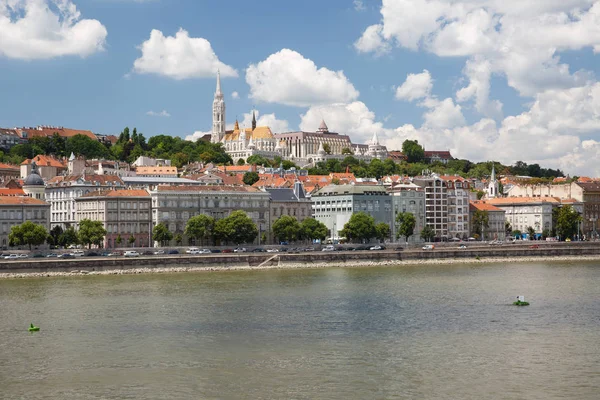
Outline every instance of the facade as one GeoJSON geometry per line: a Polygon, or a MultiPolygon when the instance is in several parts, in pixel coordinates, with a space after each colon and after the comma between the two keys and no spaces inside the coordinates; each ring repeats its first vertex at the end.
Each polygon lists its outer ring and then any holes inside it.
{"type": "Polygon", "coordinates": [[[70,226],[75,226],[77,221],[76,214],[77,208],[76,199],[92,192],[121,189],[126,189],[125,185],[119,176],[103,175],[91,175],[83,174],[81,175],[76,175],[58,176],[47,182],[45,193],[46,201],[51,205],[51,217],[50,219],[51,227],[60,226],[63,230],[70,226]]]}
{"type": "Polygon", "coordinates": [[[6,151],[10,150],[14,146],[24,142],[20,137],[15,129],[0,128],[0,149],[6,151]]]}
{"type": "Polygon", "coordinates": [[[86,219],[102,222],[107,232],[103,245],[104,248],[128,247],[152,247],[151,234],[152,230],[151,207],[151,199],[149,193],[144,190],[109,190],[91,192],[76,199],[76,222],[86,219]],[[133,236],[136,241],[130,244],[129,240],[133,236]],[[120,235],[121,243],[117,240],[120,235]]]}
{"type": "Polygon", "coordinates": [[[178,173],[177,168],[173,166],[144,166],[140,167],[136,167],[136,176],[141,177],[150,177],[173,178],[178,178],[178,173]]]}
{"type": "Polygon", "coordinates": [[[183,234],[184,243],[188,243],[189,239],[184,233],[187,222],[191,217],[202,214],[209,215],[216,219],[226,218],[233,211],[242,210],[253,220],[260,232],[268,232],[270,228],[270,214],[269,210],[270,194],[248,186],[203,185],[199,186],[171,186],[161,185],[150,191],[152,202],[152,221],[154,226],[163,222],[171,232],[183,234]]]}
{"type": "MultiPolygon", "coordinates": [[[[488,227],[483,227],[483,240],[499,240],[504,241],[506,237],[505,220],[506,222],[505,210],[495,206],[485,201],[471,201],[469,206],[470,212],[470,221],[474,220],[474,213],[478,210],[487,212],[488,218],[488,227]]],[[[471,232],[475,231],[475,227],[471,225],[471,232]]]]}
{"type": "Polygon", "coordinates": [[[19,179],[20,175],[20,169],[18,166],[2,163],[0,163],[0,185],[13,179],[19,179]]]}
{"type": "Polygon", "coordinates": [[[449,151],[424,151],[424,157],[426,161],[426,162],[431,163],[440,162],[444,164],[447,164],[450,160],[454,159],[449,151]]]}
{"type": "Polygon", "coordinates": [[[69,138],[77,135],[81,135],[86,136],[94,140],[98,140],[97,136],[89,130],[80,130],[62,127],[63,126],[55,126],[42,125],[35,127],[30,127],[14,128],[22,139],[29,139],[35,137],[51,137],[56,134],[64,138],[69,138]]]}
{"type": "Polygon", "coordinates": [[[20,166],[20,173],[21,179],[25,179],[31,172],[33,162],[37,165],[39,175],[45,180],[49,180],[67,171],[67,165],[63,161],[50,156],[43,155],[39,155],[31,159],[25,160],[20,166]]]}
{"type": "Polygon", "coordinates": [[[392,237],[396,240],[401,240],[405,242],[406,238],[397,238],[397,231],[399,226],[396,223],[396,217],[399,213],[403,213],[407,212],[412,214],[415,218],[415,226],[413,235],[408,240],[409,243],[421,242],[420,234],[426,222],[425,217],[426,213],[425,204],[425,190],[421,187],[413,183],[399,183],[389,189],[393,204],[392,237]]]}
{"type": "MultiPolygon", "coordinates": [[[[499,198],[487,200],[486,203],[490,204],[505,211],[506,220],[511,224],[513,231],[518,230],[525,234],[529,227],[533,227],[536,233],[541,234],[545,229],[549,232],[553,229],[552,210],[562,204],[560,199],[553,197],[538,198],[534,197],[509,197],[505,198],[499,198]]],[[[583,212],[583,204],[578,202],[568,201],[578,212],[583,212]]]]}
{"type": "Polygon", "coordinates": [[[442,240],[448,238],[448,202],[447,183],[437,175],[433,174],[429,176],[415,177],[412,181],[425,190],[425,224],[434,230],[436,238],[442,240]]]}
{"type": "Polygon", "coordinates": [[[28,221],[42,225],[49,231],[50,217],[50,206],[42,200],[24,196],[0,196],[0,245],[4,251],[9,247],[9,236],[12,226],[18,225],[28,221]]]}
{"type": "MultiPolygon", "coordinates": [[[[291,216],[295,218],[300,222],[312,216],[312,201],[306,197],[302,184],[299,182],[295,182],[292,188],[265,188],[265,190],[270,196],[270,216],[271,224],[273,223],[282,216],[291,216]]],[[[272,232],[270,228],[268,232],[272,232]]]]}
{"type": "Polygon", "coordinates": [[[459,176],[442,176],[441,179],[445,181],[447,190],[448,230],[448,238],[456,238],[464,240],[468,239],[470,231],[469,226],[469,217],[470,185],[468,181],[459,176]]]}
{"type": "Polygon", "coordinates": [[[134,167],[143,167],[166,166],[171,166],[171,160],[163,159],[157,159],[146,156],[139,156],[131,165],[134,167]]]}
{"type": "Polygon", "coordinates": [[[350,219],[353,213],[362,211],[374,217],[376,223],[384,222],[390,225],[390,230],[392,229],[393,221],[392,199],[386,191],[385,187],[378,185],[330,185],[323,188],[312,194],[313,217],[326,225],[330,232],[330,236],[334,239],[339,239],[344,226],[350,219]]]}

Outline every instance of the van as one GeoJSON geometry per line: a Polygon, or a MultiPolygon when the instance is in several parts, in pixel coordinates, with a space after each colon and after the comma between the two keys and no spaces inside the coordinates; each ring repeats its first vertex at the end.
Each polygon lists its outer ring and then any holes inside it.
{"type": "Polygon", "coordinates": [[[335,251],[335,247],[332,245],[328,245],[326,246],[321,250],[324,251],[335,251]]]}
{"type": "Polygon", "coordinates": [[[136,251],[125,251],[124,256],[127,257],[138,257],[140,254],[136,251]]]}
{"type": "Polygon", "coordinates": [[[200,254],[200,249],[195,247],[190,247],[192,248],[188,248],[185,252],[188,254],[200,254]]]}

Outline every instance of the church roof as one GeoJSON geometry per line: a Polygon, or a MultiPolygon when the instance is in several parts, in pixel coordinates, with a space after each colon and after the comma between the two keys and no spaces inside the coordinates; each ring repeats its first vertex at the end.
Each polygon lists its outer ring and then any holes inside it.
{"type": "MultiPolygon", "coordinates": [[[[247,140],[251,138],[254,140],[261,139],[269,139],[274,137],[272,132],[268,126],[259,126],[252,130],[251,128],[247,128],[243,129],[247,140]]],[[[227,131],[227,132],[224,138],[225,141],[231,141],[240,139],[240,133],[243,131],[239,129],[236,129],[232,131],[227,131]]]]}

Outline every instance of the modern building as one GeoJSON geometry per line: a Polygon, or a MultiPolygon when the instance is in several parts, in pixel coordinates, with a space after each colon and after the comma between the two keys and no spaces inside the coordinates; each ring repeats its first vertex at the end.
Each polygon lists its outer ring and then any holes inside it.
{"type": "Polygon", "coordinates": [[[86,219],[103,222],[102,223],[107,232],[103,245],[104,248],[128,247],[151,247],[153,242],[151,238],[152,226],[151,197],[146,190],[121,190],[94,191],[83,195],[75,200],[76,204],[76,222],[86,219]],[[133,243],[129,241],[132,236],[135,240],[133,243]]]}
{"type": "Polygon", "coordinates": [[[9,249],[9,235],[12,227],[28,221],[41,225],[49,231],[50,217],[50,208],[49,204],[40,199],[24,196],[0,196],[0,244],[3,250],[9,249]]]}
{"type": "Polygon", "coordinates": [[[448,217],[448,238],[457,238],[463,240],[468,239],[470,231],[469,226],[469,216],[470,186],[468,181],[459,176],[442,176],[441,179],[446,182],[447,203],[448,217]]]}
{"type": "Polygon", "coordinates": [[[378,185],[348,185],[330,185],[323,188],[312,194],[311,198],[313,206],[313,217],[326,225],[330,232],[330,236],[334,239],[340,238],[344,226],[350,219],[353,213],[362,211],[374,217],[376,223],[384,222],[390,225],[390,231],[393,225],[392,197],[386,191],[385,187],[378,185]]]}
{"type": "Polygon", "coordinates": [[[51,205],[51,228],[58,226],[65,229],[69,226],[75,226],[77,221],[76,216],[77,207],[76,203],[76,199],[92,192],[110,190],[125,189],[126,187],[123,181],[120,177],[112,175],[93,175],[84,174],[80,175],[76,175],[58,176],[47,182],[45,192],[46,201],[51,205]]]}
{"type": "Polygon", "coordinates": [[[425,209],[426,225],[433,229],[435,233],[435,237],[441,240],[446,240],[449,238],[448,223],[448,202],[447,183],[436,174],[432,174],[427,176],[414,177],[413,182],[425,190],[425,209]]]}
{"type": "Polygon", "coordinates": [[[182,234],[186,244],[190,242],[184,233],[187,222],[191,217],[202,214],[208,215],[218,220],[227,217],[233,211],[242,210],[253,220],[260,232],[268,232],[270,228],[270,193],[248,186],[199,185],[201,186],[160,185],[149,191],[152,199],[152,216],[153,226],[163,222],[171,232],[182,234]]]}
{"type": "MultiPolygon", "coordinates": [[[[470,212],[470,221],[474,220],[474,215],[477,210],[487,213],[488,219],[488,226],[479,228],[483,233],[483,240],[499,240],[504,241],[506,237],[506,233],[505,220],[506,222],[505,210],[495,206],[486,201],[471,201],[469,206],[470,212]]],[[[478,229],[474,226],[473,226],[471,221],[471,233],[478,229]]]]}
{"type": "Polygon", "coordinates": [[[392,234],[393,240],[405,241],[406,237],[397,238],[397,232],[399,227],[396,223],[396,216],[400,213],[411,213],[415,218],[415,225],[413,235],[407,239],[409,243],[414,243],[422,241],[420,234],[426,222],[425,217],[426,213],[425,202],[425,189],[413,183],[408,182],[404,183],[398,183],[387,190],[392,198],[393,204],[392,234]]]}

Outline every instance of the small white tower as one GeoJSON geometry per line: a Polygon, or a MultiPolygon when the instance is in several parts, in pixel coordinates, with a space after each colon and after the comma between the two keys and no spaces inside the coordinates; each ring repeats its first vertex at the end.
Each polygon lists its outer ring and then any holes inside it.
{"type": "Polygon", "coordinates": [[[214,97],[213,106],[213,124],[211,138],[211,143],[217,143],[221,142],[225,135],[225,111],[226,109],[223,94],[221,90],[220,72],[217,71],[217,78],[216,89],[214,97]]]}
{"type": "Polygon", "coordinates": [[[488,183],[487,190],[486,189],[487,194],[487,198],[495,198],[501,196],[499,192],[499,183],[496,178],[495,167],[494,163],[492,163],[492,169],[490,179],[488,183]]]}

